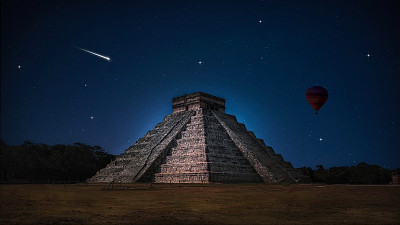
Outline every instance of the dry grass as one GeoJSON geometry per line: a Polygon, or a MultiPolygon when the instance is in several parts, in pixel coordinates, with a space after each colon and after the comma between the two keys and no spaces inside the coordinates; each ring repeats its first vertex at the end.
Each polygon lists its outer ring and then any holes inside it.
{"type": "Polygon", "coordinates": [[[400,186],[359,186],[337,185],[326,186],[310,185],[292,185],[238,184],[184,185],[153,184],[151,188],[148,184],[136,184],[132,185],[115,186],[112,190],[109,185],[93,185],[85,186],[69,185],[65,186],[61,185],[0,185],[0,224],[364,224],[400,224],[400,186]]]}

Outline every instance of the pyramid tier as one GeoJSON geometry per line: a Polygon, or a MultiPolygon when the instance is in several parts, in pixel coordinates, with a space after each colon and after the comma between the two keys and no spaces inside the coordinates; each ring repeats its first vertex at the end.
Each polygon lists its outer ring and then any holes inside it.
{"type": "Polygon", "coordinates": [[[196,172],[176,173],[159,173],[155,174],[155,182],[160,183],[208,183],[210,175],[207,171],[203,171],[205,172],[196,172]]]}

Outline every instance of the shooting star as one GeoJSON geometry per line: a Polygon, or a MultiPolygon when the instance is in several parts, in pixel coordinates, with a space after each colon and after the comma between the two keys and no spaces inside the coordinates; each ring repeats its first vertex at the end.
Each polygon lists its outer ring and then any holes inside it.
{"type": "Polygon", "coordinates": [[[76,48],[89,53],[104,59],[108,61],[111,61],[111,58],[106,56],[101,55],[94,52],[92,52],[88,50],[82,48],[76,47],[76,48]]]}

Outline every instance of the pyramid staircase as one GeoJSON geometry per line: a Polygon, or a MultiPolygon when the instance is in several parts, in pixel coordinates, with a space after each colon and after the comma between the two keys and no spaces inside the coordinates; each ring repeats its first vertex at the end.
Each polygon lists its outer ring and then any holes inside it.
{"type": "Polygon", "coordinates": [[[191,117],[191,121],[181,133],[181,137],[176,142],[176,146],[171,149],[170,153],[166,158],[165,163],[160,166],[159,172],[155,174],[155,182],[166,183],[188,183],[221,182],[261,182],[260,177],[240,151],[235,145],[223,128],[213,116],[210,111],[201,109],[197,111],[195,116],[191,117]]]}

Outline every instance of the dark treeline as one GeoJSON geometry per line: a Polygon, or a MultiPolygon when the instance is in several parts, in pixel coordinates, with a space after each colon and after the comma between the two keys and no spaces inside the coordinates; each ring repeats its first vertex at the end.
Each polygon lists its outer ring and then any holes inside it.
{"type": "Polygon", "coordinates": [[[0,147],[0,181],[9,183],[20,182],[38,182],[43,183],[47,182],[84,181],[94,175],[100,169],[106,166],[115,156],[108,153],[99,146],[91,146],[80,143],[76,143],[72,145],[57,145],[35,144],[26,140],[23,144],[16,146],[6,146],[3,142],[0,147]]]}
{"type": "MultiPolygon", "coordinates": [[[[82,182],[91,177],[100,169],[103,168],[116,157],[108,153],[99,146],[91,146],[80,143],[76,143],[72,145],[57,145],[35,144],[26,140],[23,144],[16,146],[7,146],[2,142],[0,142],[0,182],[12,183],[19,182],[39,183],[68,182],[82,182]]],[[[388,170],[376,165],[369,165],[365,163],[360,163],[356,166],[352,166],[332,167],[326,170],[322,165],[318,165],[314,171],[311,167],[306,167],[300,168],[304,174],[310,177],[313,182],[332,184],[389,184],[392,180],[392,173],[400,174],[400,168],[395,171],[388,170]]]]}
{"type": "Polygon", "coordinates": [[[318,165],[314,171],[311,167],[307,167],[299,168],[302,170],[303,174],[309,176],[313,182],[317,182],[331,184],[389,184],[392,180],[392,173],[400,172],[400,171],[394,171],[388,170],[376,165],[369,165],[365,163],[360,163],[356,166],[350,166],[332,167],[326,170],[322,165],[318,165]]]}

